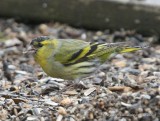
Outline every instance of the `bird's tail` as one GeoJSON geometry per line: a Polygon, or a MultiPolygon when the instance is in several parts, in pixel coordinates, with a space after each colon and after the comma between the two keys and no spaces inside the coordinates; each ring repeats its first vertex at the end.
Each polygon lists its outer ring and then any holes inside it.
{"type": "Polygon", "coordinates": [[[133,46],[125,42],[122,42],[118,43],[111,43],[106,46],[110,46],[110,47],[115,49],[115,52],[120,53],[135,52],[133,51],[141,50],[145,48],[148,48],[149,46],[149,45],[135,46],[133,46]]]}
{"type": "Polygon", "coordinates": [[[139,50],[141,50],[143,48],[139,46],[134,46],[132,47],[122,47],[122,48],[119,53],[123,53],[132,52],[139,50]]]}

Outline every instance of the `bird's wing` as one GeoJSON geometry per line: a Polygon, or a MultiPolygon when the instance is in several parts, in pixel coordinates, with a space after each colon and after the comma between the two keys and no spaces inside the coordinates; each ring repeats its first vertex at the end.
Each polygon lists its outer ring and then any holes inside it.
{"type": "Polygon", "coordinates": [[[63,53],[60,53],[61,57],[62,60],[59,59],[58,61],[62,63],[64,65],[71,65],[75,63],[91,60],[97,58],[101,61],[103,62],[107,60],[110,56],[110,55],[114,53],[118,53],[129,52],[141,49],[140,47],[131,47],[127,46],[127,44],[123,42],[117,43],[95,43],[89,44],[91,43],[85,42],[80,40],[79,42],[76,40],[72,41],[68,40],[69,41],[71,42],[63,43],[62,48],[61,46],[61,51],[58,51],[63,53]],[[67,53],[67,55],[62,54],[65,53],[67,53]],[[68,51],[69,52],[64,52],[64,51],[68,51]],[[75,41],[77,42],[74,42],[75,41]],[[73,42],[73,45],[72,43],[73,42]]]}
{"type": "Polygon", "coordinates": [[[57,52],[54,56],[55,61],[57,61],[63,64],[69,63],[71,62],[70,60],[77,57],[78,56],[80,56],[78,55],[82,53],[79,51],[81,51],[85,48],[89,46],[91,44],[88,42],[86,42],[82,40],[70,39],[59,39],[58,41],[60,46],[61,47],[59,47],[57,52]]]}
{"type": "Polygon", "coordinates": [[[76,40],[70,39],[72,40],[60,40],[58,41],[62,41],[62,45],[61,46],[57,52],[55,56],[55,60],[63,64],[64,65],[71,65],[75,63],[86,61],[90,60],[97,57],[101,54],[104,48],[106,48],[105,46],[101,46],[104,44],[100,43],[95,43],[89,44],[91,43],[80,40],[76,40]]]}
{"type": "Polygon", "coordinates": [[[106,61],[112,54],[114,55],[119,53],[123,53],[130,52],[142,49],[142,47],[138,46],[131,46],[127,45],[130,43],[123,42],[119,42],[117,43],[95,43],[91,45],[90,46],[89,52],[84,55],[84,59],[86,59],[90,60],[95,58],[99,58],[102,63],[106,61]]]}

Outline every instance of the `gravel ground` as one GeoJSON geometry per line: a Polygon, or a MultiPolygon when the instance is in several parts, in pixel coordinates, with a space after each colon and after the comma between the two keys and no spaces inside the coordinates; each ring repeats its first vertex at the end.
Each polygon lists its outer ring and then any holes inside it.
{"type": "Polygon", "coordinates": [[[160,121],[160,44],[156,44],[157,38],[156,36],[144,37],[132,30],[126,30],[112,31],[108,30],[102,31],[90,31],[83,29],[77,29],[63,24],[55,23],[47,23],[36,25],[29,25],[15,22],[13,19],[0,19],[0,75],[0,120],[5,121],[84,121],[150,121],[160,121]],[[76,87],[72,87],[62,92],[59,92],[70,82],[60,79],[52,78],[48,77],[34,61],[32,55],[24,54],[22,53],[29,47],[29,43],[33,38],[43,35],[51,35],[57,38],[75,38],[93,42],[97,41],[102,42],[110,42],[129,41],[134,44],[150,44],[150,47],[146,49],[132,53],[127,53],[113,57],[106,62],[96,74],[82,80],[76,87]]]}

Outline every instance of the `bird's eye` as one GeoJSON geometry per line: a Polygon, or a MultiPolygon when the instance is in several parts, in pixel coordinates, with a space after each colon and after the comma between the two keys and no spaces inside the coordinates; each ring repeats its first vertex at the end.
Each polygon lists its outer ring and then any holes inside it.
{"type": "Polygon", "coordinates": [[[33,41],[30,43],[33,47],[38,48],[44,47],[43,46],[43,44],[41,42],[33,41]]]}
{"type": "Polygon", "coordinates": [[[37,47],[42,47],[43,45],[44,44],[38,43],[37,47]]]}

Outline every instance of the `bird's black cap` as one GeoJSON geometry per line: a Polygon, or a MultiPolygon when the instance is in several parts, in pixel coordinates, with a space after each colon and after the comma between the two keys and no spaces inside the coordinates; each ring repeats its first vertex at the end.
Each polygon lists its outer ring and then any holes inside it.
{"type": "Polygon", "coordinates": [[[47,40],[51,38],[48,36],[41,36],[39,37],[38,37],[32,40],[31,44],[35,43],[33,42],[38,42],[39,43],[45,40],[47,40]]]}

